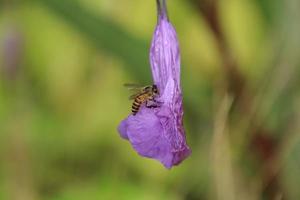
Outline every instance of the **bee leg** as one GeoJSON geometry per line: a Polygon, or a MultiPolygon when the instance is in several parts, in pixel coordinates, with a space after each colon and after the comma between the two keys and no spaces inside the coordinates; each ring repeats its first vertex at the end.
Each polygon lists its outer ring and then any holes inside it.
{"type": "Polygon", "coordinates": [[[160,106],[157,105],[146,105],[147,108],[156,108],[160,106]]]}
{"type": "Polygon", "coordinates": [[[148,101],[150,100],[146,101],[146,107],[149,108],[154,108],[155,106],[152,102],[152,104],[149,103],[153,101],[148,101]]]}
{"type": "Polygon", "coordinates": [[[155,102],[157,106],[160,106],[164,103],[162,101],[158,101],[154,99],[154,103],[155,102]]]}
{"type": "Polygon", "coordinates": [[[153,99],[154,100],[150,100],[146,101],[146,107],[149,108],[156,108],[160,106],[161,104],[161,102],[159,102],[153,99]]]}

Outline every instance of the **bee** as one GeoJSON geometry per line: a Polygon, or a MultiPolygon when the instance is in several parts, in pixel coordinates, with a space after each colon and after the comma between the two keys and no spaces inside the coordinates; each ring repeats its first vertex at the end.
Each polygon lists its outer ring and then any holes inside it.
{"type": "Polygon", "coordinates": [[[133,115],[136,115],[140,108],[142,104],[146,103],[146,107],[150,108],[154,108],[158,106],[157,104],[158,102],[154,99],[159,95],[159,91],[156,85],[141,86],[137,84],[124,84],[125,88],[126,87],[135,93],[129,97],[130,100],[134,100],[132,105],[132,109],[131,110],[133,115]]]}

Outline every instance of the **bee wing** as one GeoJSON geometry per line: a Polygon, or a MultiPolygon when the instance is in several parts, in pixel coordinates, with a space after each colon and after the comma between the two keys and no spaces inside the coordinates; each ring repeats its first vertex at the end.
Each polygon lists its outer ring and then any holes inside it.
{"type": "Polygon", "coordinates": [[[130,91],[134,93],[134,95],[133,93],[130,97],[129,95],[129,100],[133,100],[134,99],[145,92],[144,90],[145,86],[139,84],[133,83],[125,83],[124,86],[130,90],[130,91]]]}
{"type": "Polygon", "coordinates": [[[133,95],[129,96],[129,100],[133,100],[134,99],[140,95],[142,94],[140,93],[134,93],[136,94],[131,94],[133,95]]]}
{"type": "Polygon", "coordinates": [[[139,89],[143,88],[143,86],[139,84],[133,83],[125,83],[124,86],[125,87],[129,89],[139,89]]]}

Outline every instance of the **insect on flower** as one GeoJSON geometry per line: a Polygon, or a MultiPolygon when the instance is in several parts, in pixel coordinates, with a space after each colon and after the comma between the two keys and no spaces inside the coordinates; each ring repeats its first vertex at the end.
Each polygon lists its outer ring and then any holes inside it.
{"type": "Polygon", "coordinates": [[[134,100],[133,104],[132,105],[132,114],[135,115],[139,110],[141,106],[141,105],[145,103],[147,108],[155,108],[159,106],[159,105],[156,99],[155,99],[159,94],[159,92],[157,86],[155,85],[141,86],[137,84],[132,84],[128,83],[123,85],[135,93],[129,97],[130,100],[134,100]]]}

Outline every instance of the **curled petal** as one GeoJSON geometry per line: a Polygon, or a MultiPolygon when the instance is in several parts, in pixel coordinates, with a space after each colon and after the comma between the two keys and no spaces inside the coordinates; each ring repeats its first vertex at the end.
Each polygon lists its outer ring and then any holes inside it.
{"type": "Polygon", "coordinates": [[[155,31],[150,50],[150,60],[153,79],[155,84],[156,84],[162,93],[165,87],[170,76],[174,78],[176,83],[180,84],[180,52],[176,32],[171,23],[167,19],[166,17],[160,17],[155,31]]]}

